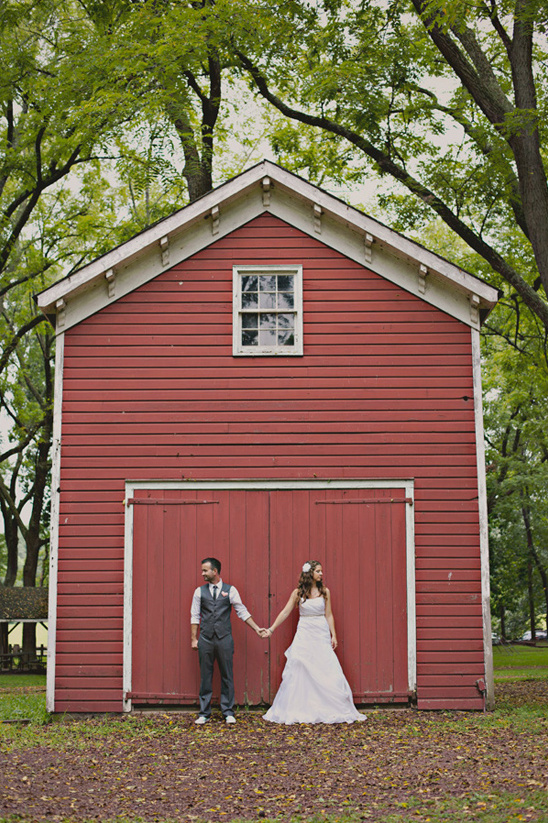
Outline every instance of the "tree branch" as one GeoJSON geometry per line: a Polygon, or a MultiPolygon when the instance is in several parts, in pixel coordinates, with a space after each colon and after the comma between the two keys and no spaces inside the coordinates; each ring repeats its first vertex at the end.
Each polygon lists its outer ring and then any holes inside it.
{"type": "Polygon", "coordinates": [[[486,8],[487,13],[492,22],[493,26],[501,41],[507,50],[510,48],[511,43],[511,39],[505,29],[498,15],[495,0],[490,0],[490,8],[486,8]]]}
{"type": "Polygon", "coordinates": [[[512,110],[512,106],[502,91],[489,63],[485,58],[470,30],[462,29],[454,32],[467,52],[472,63],[466,58],[450,35],[438,25],[435,14],[428,11],[426,0],[412,0],[413,5],[434,44],[469,92],[479,107],[493,124],[502,124],[506,114],[512,110]]]}
{"type": "Polygon", "coordinates": [[[13,334],[12,338],[4,347],[0,356],[0,373],[3,371],[7,364],[11,355],[16,348],[19,342],[27,333],[47,319],[44,315],[37,315],[21,327],[13,334]]]}
{"type": "Polygon", "coordinates": [[[0,494],[2,497],[17,523],[22,535],[25,538],[28,533],[28,528],[22,519],[14,500],[9,490],[6,486],[0,473],[0,494]]]}
{"type": "MultiPolygon", "coordinates": [[[[434,93],[428,89],[418,86],[410,86],[420,93],[430,98],[433,102],[433,109],[442,113],[453,119],[473,142],[484,157],[489,158],[493,155],[495,150],[493,144],[485,139],[481,129],[464,116],[460,108],[444,106],[440,103],[434,93]]],[[[529,239],[529,230],[523,209],[519,187],[519,182],[516,176],[515,169],[503,154],[499,153],[496,161],[504,165],[505,183],[510,191],[509,202],[516,221],[525,236],[529,239]]]]}
{"type": "Polygon", "coordinates": [[[528,230],[526,234],[531,243],[544,291],[548,296],[548,186],[539,144],[538,119],[532,61],[533,28],[528,0],[516,0],[513,39],[508,53],[514,88],[515,106],[512,105],[504,93],[489,61],[475,35],[470,29],[458,26],[451,31],[461,43],[472,63],[465,58],[451,37],[438,24],[436,14],[429,12],[426,0],[411,0],[433,42],[491,124],[507,142],[513,153],[518,175],[520,197],[528,230]]]}

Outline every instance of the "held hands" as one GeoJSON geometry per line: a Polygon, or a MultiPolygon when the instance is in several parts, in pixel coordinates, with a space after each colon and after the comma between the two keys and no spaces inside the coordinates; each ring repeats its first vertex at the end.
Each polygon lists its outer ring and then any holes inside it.
{"type": "Polygon", "coordinates": [[[272,635],[272,631],[268,628],[260,628],[258,633],[263,639],[267,639],[272,635]]]}

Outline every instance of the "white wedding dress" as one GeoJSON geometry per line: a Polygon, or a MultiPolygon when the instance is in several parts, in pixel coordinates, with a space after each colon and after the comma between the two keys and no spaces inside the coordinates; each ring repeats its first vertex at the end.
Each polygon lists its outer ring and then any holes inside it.
{"type": "Polygon", "coordinates": [[[287,660],[282,677],[282,682],[271,707],[263,716],[265,720],[282,724],[305,723],[349,723],[366,720],[366,716],[358,712],[353,702],[351,690],[338,659],[331,645],[330,631],[325,615],[325,599],[321,596],[299,602],[299,623],[292,643],[285,653],[287,660]]]}

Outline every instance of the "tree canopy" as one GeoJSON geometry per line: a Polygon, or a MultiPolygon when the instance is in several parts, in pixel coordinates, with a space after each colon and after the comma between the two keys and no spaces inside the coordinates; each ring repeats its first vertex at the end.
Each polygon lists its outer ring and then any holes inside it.
{"type": "MultiPolygon", "coordinates": [[[[548,47],[546,36],[547,14],[545,4],[535,0],[472,2],[429,0],[364,0],[359,3],[329,0],[314,6],[298,0],[291,3],[258,4],[243,18],[234,39],[236,53],[259,93],[290,120],[315,128],[308,135],[313,146],[316,132],[332,135],[345,152],[352,146],[354,170],[361,168],[362,179],[373,172],[393,179],[398,187],[383,200],[398,212],[403,227],[423,221],[433,212],[477,254],[486,261],[496,282],[504,282],[548,329],[548,191],[545,165],[548,47]],[[523,256],[517,259],[505,242],[513,231],[520,231],[523,256]],[[250,26],[259,34],[252,42],[250,26]]],[[[292,164],[307,165],[307,153],[300,151],[292,164]]],[[[281,156],[288,141],[286,124],[281,156]]],[[[346,172],[335,164],[335,175],[346,172]]]]}

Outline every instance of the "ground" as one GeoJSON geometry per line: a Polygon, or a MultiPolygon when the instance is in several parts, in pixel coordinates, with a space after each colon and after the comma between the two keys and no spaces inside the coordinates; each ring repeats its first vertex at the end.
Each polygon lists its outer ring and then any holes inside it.
{"type": "MultiPolygon", "coordinates": [[[[157,713],[120,718],[64,719],[40,726],[39,722],[0,724],[0,819],[14,821],[214,821],[280,819],[389,822],[475,820],[490,823],[513,821],[548,821],[548,680],[543,670],[538,679],[508,679],[503,670],[497,685],[497,709],[494,713],[433,712],[387,709],[369,711],[367,723],[344,726],[278,726],[264,722],[258,712],[239,712],[237,725],[228,728],[219,715],[204,727],[195,727],[192,713],[157,713]]],[[[26,691],[43,687],[23,685],[14,687],[26,691]]]]}

